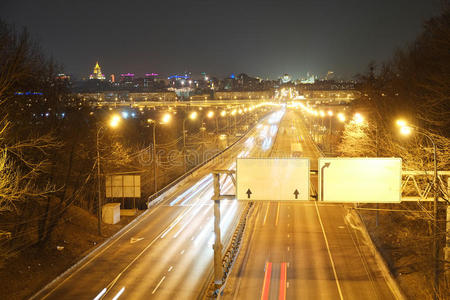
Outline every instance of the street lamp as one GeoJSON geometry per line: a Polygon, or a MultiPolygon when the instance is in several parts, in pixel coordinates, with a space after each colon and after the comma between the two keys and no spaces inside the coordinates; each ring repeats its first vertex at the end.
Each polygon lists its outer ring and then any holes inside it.
{"type": "MultiPolygon", "coordinates": [[[[156,121],[152,119],[147,119],[148,123],[153,125],[153,151],[153,155],[154,183],[154,193],[158,192],[157,191],[157,166],[156,145],[156,121]]],[[[161,119],[160,124],[164,125],[169,123],[170,122],[172,117],[170,113],[165,113],[161,119]]]]}
{"type": "Polygon", "coordinates": [[[397,120],[396,125],[400,127],[400,133],[405,136],[409,136],[413,131],[413,129],[419,134],[424,136],[432,143],[433,147],[434,171],[433,186],[435,194],[434,195],[434,204],[433,235],[433,243],[434,265],[434,276],[435,296],[438,292],[439,284],[439,278],[438,274],[439,270],[439,257],[438,238],[437,229],[438,207],[438,186],[437,181],[438,177],[437,160],[437,149],[436,144],[433,138],[425,132],[418,127],[414,125],[410,124],[403,120],[397,120]]]}
{"type": "Polygon", "coordinates": [[[105,127],[105,125],[107,125],[112,128],[117,128],[122,118],[118,115],[113,115],[107,124],[97,125],[96,141],[97,163],[98,197],[98,210],[97,214],[98,220],[97,225],[98,229],[98,233],[100,236],[102,235],[101,230],[102,209],[101,188],[101,172],[100,149],[99,145],[100,139],[100,133],[105,127]]]}
{"type": "Polygon", "coordinates": [[[198,114],[196,111],[191,111],[193,112],[189,113],[188,117],[183,119],[182,127],[183,135],[183,149],[185,168],[185,172],[187,171],[186,154],[186,134],[185,123],[187,119],[189,119],[193,121],[197,118],[198,114]]]}
{"type": "Polygon", "coordinates": [[[329,150],[331,154],[332,151],[332,119],[333,113],[330,109],[327,113],[329,117],[329,150]]]}
{"type": "Polygon", "coordinates": [[[359,113],[355,113],[353,119],[353,120],[356,124],[360,124],[364,122],[364,117],[359,113]]]}

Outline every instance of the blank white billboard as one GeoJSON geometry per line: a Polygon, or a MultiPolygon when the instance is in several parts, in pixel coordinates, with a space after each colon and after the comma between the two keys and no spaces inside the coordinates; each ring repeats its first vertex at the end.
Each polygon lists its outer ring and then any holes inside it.
{"type": "Polygon", "coordinates": [[[401,180],[402,162],[400,158],[319,158],[318,170],[319,176],[319,201],[332,202],[374,203],[397,203],[401,201],[401,180]]]}
{"type": "Polygon", "coordinates": [[[106,198],[141,198],[141,192],[140,175],[106,175],[106,198]]]}
{"type": "Polygon", "coordinates": [[[237,200],[265,200],[282,201],[309,200],[309,159],[305,158],[239,158],[236,165],[237,195],[237,200]]]}

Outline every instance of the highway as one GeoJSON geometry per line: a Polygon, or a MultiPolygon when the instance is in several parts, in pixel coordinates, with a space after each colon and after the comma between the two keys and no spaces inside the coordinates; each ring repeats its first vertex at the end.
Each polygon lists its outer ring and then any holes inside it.
{"type": "MultiPolygon", "coordinates": [[[[315,201],[291,202],[258,202],[251,213],[241,249],[232,271],[221,299],[352,299],[396,299],[366,245],[362,241],[360,234],[345,222],[346,208],[338,204],[319,204],[315,201]]],[[[303,156],[311,158],[311,169],[317,169],[317,159],[320,155],[309,137],[305,126],[297,112],[288,111],[279,126],[279,132],[271,153],[271,157],[291,157],[291,143],[301,143],[303,148],[303,156]]],[[[317,175],[310,179],[313,187],[317,187],[317,175]]]]}
{"type": "MultiPolygon", "coordinates": [[[[278,123],[285,112],[281,110],[266,117],[239,142],[217,159],[203,167],[187,180],[182,182],[164,194],[162,202],[146,211],[139,219],[101,248],[33,297],[37,299],[172,299],[195,299],[204,291],[212,274],[212,264],[213,254],[212,245],[214,241],[213,226],[212,178],[211,171],[215,169],[235,168],[236,157],[263,156],[269,155],[277,133],[278,123]]],[[[225,246],[230,239],[245,203],[225,200],[221,206],[222,224],[222,237],[225,246]]],[[[225,192],[234,193],[232,183],[229,179],[223,183],[225,192]]]]}

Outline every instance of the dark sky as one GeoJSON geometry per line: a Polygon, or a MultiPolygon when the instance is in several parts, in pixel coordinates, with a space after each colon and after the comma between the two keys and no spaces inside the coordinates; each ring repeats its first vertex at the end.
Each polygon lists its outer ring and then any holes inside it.
{"type": "Polygon", "coordinates": [[[123,0],[119,1],[87,0],[0,0],[0,17],[8,22],[27,27],[39,39],[45,50],[64,65],[66,73],[87,77],[98,59],[105,74],[131,72],[141,75],[148,72],[167,74],[188,70],[195,74],[203,71],[221,77],[233,72],[275,78],[287,72],[295,78],[304,76],[307,71],[322,76],[330,69],[343,78],[351,78],[355,73],[364,71],[370,60],[382,61],[389,58],[395,49],[411,42],[420,31],[424,20],[439,12],[439,0],[295,0],[291,1],[279,0],[241,1],[229,0],[194,0],[190,1],[166,0],[123,0]]]}

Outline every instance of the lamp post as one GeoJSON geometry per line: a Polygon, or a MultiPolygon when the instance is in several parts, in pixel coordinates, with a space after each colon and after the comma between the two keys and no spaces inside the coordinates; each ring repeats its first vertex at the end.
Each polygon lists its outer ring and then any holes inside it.
{"type": "MultiPolygon", "coordinates": [[[[156,127],[157,123],[155,120],[151,119],[147,119],[148,123],[153,125],[153,135],[152,133],[153,139],[153,163],[154,183],[154,193],[156,193],[158,188],[157,183],[157,168],[156,139],[156,127]]],[[[167,114],[164,114],[160,122],[160,124],[167,124],[169,123],[171,119],[171,114],[169,113],[165,113],[167,114]]]]}
{"type": "Polygon", "coordinates": [[[329,117],[329,151],[331,154],[332,150],[332,119],[333,113],[330,109],[327,113],[329,117]]]}
{"type": "MultiPolygon", "coordinates": [[[[97,157],[96,161],[97,165],[97,174],[98,196],[98,204],[97,215],[98,219],[97,221],[98,233],[101,237],[102,234],[101,229],[102,210],[101,187],[101,171],[100,148],[100,133],[105,127],[104,123],[103,125],[98,126],[97,124],[96,141],[96,147],[97,157]]],[[[121,119],[121,117],[117,115],[114,115],[111,119],[107,125],[112,128],[116,128],[119,124],[121,119]]]]}
{"type": "Polygon", "coordinates": [[[198,114],[195,110],[188,115],[188,118],[183,119],[182,127],[183,135],[183,152],[185,168],[185,173],[187,170],[186,153],[186,134],[185,123],[187,119],[194,120],[197,118],[198,114]]]}
{"type": "Polygon", "coordinates": [[[433,186],[434,190],[433,215],[434,213],[433,222],[433,244],[434,266],[434,284],[435,290],[434,299],[437,299],[437,295],[439,291],[439,258],[438,235],[437,229],[438,207],[438,188],[437,181],[438,177],[437,162],[437,149],[436,144],[433,138],[425,132],[415,125],[409,124],[402,120],[397,120],[396,124],[400,127],[400,134],[407,136],[411,134],[413,128],[419,134],[424,136],[432,143],[433,147],[434,171],[433,186]]]}

